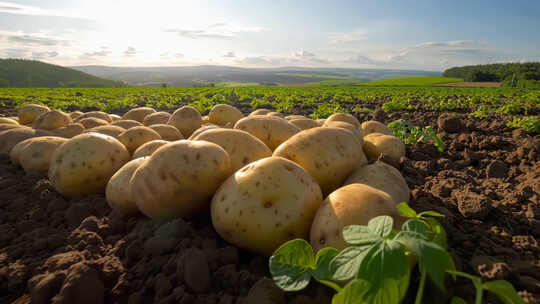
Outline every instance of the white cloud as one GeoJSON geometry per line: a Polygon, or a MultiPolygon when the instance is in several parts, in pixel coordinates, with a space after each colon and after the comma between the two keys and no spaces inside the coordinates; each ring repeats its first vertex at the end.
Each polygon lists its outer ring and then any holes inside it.
{"type": "Polygon", "coordinates": [[[295,52],[293,55],[293,56],[298,57],[312,57],[316,56],[315,54],[305,50],[301,50],[303,51],[295,52]]]}
{"type": "Polygon", "coordinates": [[[229,39],[237,36],[242,33],[255,33],[269,30],[262,27],[248,27],[232,26],[225,23],[218,23],[211,25],[204,28],[179,28],[167,29],[163,32],[175,33],[183,37],[195,39],[198,38],[212,38],[229,39]]]}
{"type": "Polygon", "coordinates": [[[228,52],[224,55],[223,56],[223,57],[230,58],[235,58],[236,56],[234,52],[230,51],[228,52]]]}
{"type": "Polygon", "coordinates": [[[57,57],[59,54],[59,53],[55,51],[50,51],[52,52],[32,52],[32,59],[38,60],[42,60],[44,59],[57,57]]]}
{"type": "Polygon", "coordinates": [[[111,54],[112,52],[110,51],[105,50],[101,51],[97,51],[84,53],[81,57],[84,58],[103,57],[105,57],[111,54]]]}
{"type": "Polygon", "coordinates": [[[363,29],[357,29],[355,30],[350,32],[332,33],[330,34],[330,38],[332,42],[332,43],[343,44],[345,43],[350,44],[361,42],[367,40],[368,36],[367,35],[367,31],[363,29]]]}
{"type": "Polygon", "coordinates": [[[129,48],[125,51],[123,53],[125,57],[128,57],[136,55],[137,53],[136,49],[133,47],[127,47],[129,48]]]}
{"type": "Polygon", "coordinates": [[[0,13],[6,13],[23,15],[38,16],[64,17],[72,18],[85,19],[89,19],[89,18],[79,15],[59,10],[44,9],[36,6],[22,5],[17,3],[7,2],[0,2],[0,13]]]}

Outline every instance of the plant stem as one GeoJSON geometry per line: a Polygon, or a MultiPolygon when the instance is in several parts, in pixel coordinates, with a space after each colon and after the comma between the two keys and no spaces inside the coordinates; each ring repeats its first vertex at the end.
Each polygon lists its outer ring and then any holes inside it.
{"type": "Polygon", "coordinates": [[[415,304],[420,304],[422,303],[423,293],[425,285],[426,279],[426,272],[421,269],[420,268],[421,276],[421,277],[416,297],[415,304]]]}
{"type": "Polygon", "coordinates": [[[481,288],[477,288],[477,290],[475,304],[482,304],[483,293],[483,289],[481,288]]]}

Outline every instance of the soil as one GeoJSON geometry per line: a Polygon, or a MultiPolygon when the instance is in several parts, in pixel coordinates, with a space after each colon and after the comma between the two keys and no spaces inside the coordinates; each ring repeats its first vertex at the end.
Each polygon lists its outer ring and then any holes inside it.
{"type": "MultiPolygon", "coordinates": [[[[300,293],[284,293],[275,287],[269,278],[267,258],[241,250],[223,241],[212,228],[208,214],[191,220],[152,221],[143,217],[127,217],[109,208],[103,194],[68,200],[59,195],[44,176],[26,175],[22,169],[14,167],[5,156],[0,161],[0,303],[205,303],[220,304],[253,303],[330,303],[332,291],[315,283],[300,293]]],[[[376,120],[386,122],[402,117],[418,125],[430,125],[437,128],[446,146],[445,153],[428,144],[407,147],[407,155],[396,166],[401,170],[412,192],[410,205],[417,210],[434,210],[446,215],[442,222],[447,231],[450,250],[458,269],[480,276],[487,280],[506,279],[514,285],[526,303],[540,303],[540,136],[506,128],[503,118],[493,117],[480,119],[446,113],[426,112],[402,112],[389,116],[379,110],[375,112],[376,120]]],[[[448,281],[448,290],[472,302],[474,291],[470,281],[448,281]]],[[[429,287],[425,303],[442,303],[442,296],[429,287]]],[[[492,296],[486,294],[485,303],[500,303],[492,296]]],[[[3,107],[2,114],[13,114],[13,109],[3,107]]]]}

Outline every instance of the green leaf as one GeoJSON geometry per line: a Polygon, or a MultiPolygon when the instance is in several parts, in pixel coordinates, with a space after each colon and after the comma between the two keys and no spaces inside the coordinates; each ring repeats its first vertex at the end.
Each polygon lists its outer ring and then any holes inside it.
{"type": "Polygon", "coordinates": [[[471,275],[470,274],[454,270],[447,270],[446,272],[453,275],[458,276],[459,276],[470,279],[475,285],[481,287],[482,285],[482,280],[481,278],[477,276],[471,275]]]}
{"type": "Polygon", "coordinates": [[[424,212],[420,212],[419,215],[421,217],[429,216],[434,217],[445,217],[444,215],[438,212],[434,211],[422,211],[424,212]]]}
{"type": "Polygon", "coordinates": [[[420,234],[424,236],[426,236],[428,231],[428,228],[425,223],[417,219],[411,219],[407,221],[402,225],[402,230],[405,231],[415,232],[420,234]]]}
{"type": "Polygon", "coordinates": [[[428,223],[431,228],[431,232],[433,233],[431,240],[436,243],[442,247],[446,249],[448,248],[447,240],[447,236],[446,232],[444,228],[437,219],[433,218],[427,217],[423,219],[428,223]]]}
{"type": "Polygon", "coordinates": [[[463,299],[459,297],[454,296],[451,301],[451,304],[467,304],[467,302],[463,299]]]}
{"type": "Polygon", "coordinates": [[[332,273],[330,270],[330,262],[339,252],[337,249],[329,247],[319,250],[316,256],[316,262],[315,260],[316,268],[312,272],[313,277],[319,281],[332,281],[332,273]]]}
{"type": "Polygon", "coordinates": [[[417,215],[416,211],[411,208],[406,202],[402,202],[398,204],[397,203],[396,207],[401,214],[405,217],[410,218],[416,218],[417,216],[417,215]]]}
{"type": "Polygon", "coordinates": [[[372,232],[378,235],[383,238],[388,236],[392,231],[393,225],[393,218],[389,216],[377,216],[369,221],[367,226],[371,232],[372,232]]]}
{"type": "Polygon", "coordinates": [[[287,242],[280,246],[274,253],[269,262],[270,272],[277,286],[286,291],[297,291],[306,287],[309,283],[311,275],[311,271],[314,267],[315,263],[313,251],[309,243],[302,239],[296,239],[287,242]]]}
{"type": "Polygon", "coordinates": [[[332,304],[350,304],[355,303],[359,304],[366,303],[363,299],[365,295],[370,288],[371,284],[365,280],[355,279],[348,283],[339,293],[335,294],[332,300],[332,304]]]}
{"type": "Polygon", "coordinates": [[[338,281],[346,281],[356,276],[360,265],[369,249],[376,245],[364,245],[362,246],[356,246],[348,247],[343,250],[331,260],[330,265],[330,272],[333,274],[332,279],[338,281]]]}
{"type": "Polygon", "coordinates": [[[343,228],[343,237],[346,242],[350,244],[359,245],[369,245],[381,240],[381,236],[372,232],[368,226],[354,225],[350,225],[343,228]]]}
{"type": "Polygon", "coordinates": [[[482,288],[496,294],[503,303],[507,304],[520,304],[525,303],[518,294],[512,284],[507,281],[503,280],[497,280],[495,281],[486,282],[482,284],[482,288]]]}

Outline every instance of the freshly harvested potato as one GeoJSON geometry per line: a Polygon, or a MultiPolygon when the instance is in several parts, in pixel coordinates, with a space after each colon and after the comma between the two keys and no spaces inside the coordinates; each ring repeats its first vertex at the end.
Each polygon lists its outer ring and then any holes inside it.
{"type": "Polygon", "coordinates": [[[83,124],[77,123],[71,123],[63,127],[52,130],[51,132],[58,136],[66,138],[71,138],[84,132],[85,128],[83,124]]]}
{"type": "Polygon", "coordinates": [[[25,147],[29,144],[28,140],[32,138],[29,138],[18,143],[12,148],[9,154],[10,159],[11,163],[17,166],[20,166],[20,162],[19,159],[20,153],[23,149],[25,147]]]}
{"type": "Polygon", "coordinates": [[[13,120],[17,122],[17,124],[19,124],[19,120],[18,116],[10,116],[6,118],[13,120]]]}
{"type": "Polygon", "coordinates": [[[122,120],[122,117],[116,114],[109,114],[110,119],[111,117],[112,122],[119,120],[122,120]]]}
{"type": "Polygon", "coordinates": [[[404,144],[401,140],[394,136],[390,135],[386,135],[379,133],[372,133],[364,137],[363,149],[369,159],[377,159],[381,154],[385,154],[393,160],[399,162],[400,158],[406,154],[406,148],[404,144]]]}
{"type": "Polygon", "coordinates": [[[150,156],[160,147],[170,142],[163,140],[153,140],[148,142],[147,142],[142,145],[135,150],[133,154],[132,159],[136,159],[141,157],[150,156]]]}
{"type": "Polygon", "coordinates": [[[156,112],[148,115],[144,117],[143,123],[145,126],[149,126],[157,124],[167,124],[167,123],[171,116],[172,115],[166,112],[156,112]]]}
{"type": "Polygon", "coordinates": [[[326,119],[316,119],[316,122],[320,125],[318,126],[323,126],[326,121],[326,119]]]}
{"type": "Polygon", "coordinates": [[[244,131],[233,129],[212,129],[204,132],[192,139],[195,140],[202,140],[214,143],[223,148],[229,155],[233,171],[234,172],[246,165],[259,159],[271,156],[272,152],[264,143],[254,136],[244,131]]]}
{"type": "Polygon", "coordinates": [[[125,120],[133,120],[137,121],[141,123],[143,122],[145,117],[156,112],[153,108],[147,107],[138,107],[140,108],[135,108],[130,110],[121,117],[125,120]]]}
{"type": "Polygon", "coordinates": [[[392,166],[380,161],[359,168],[352,173],[345,181],[344,185],[355,184],[353,183],[365,184],[379,190],[383,191],[391,196],[396,204],[403,202],[409,202],[410,194],[411,192],[404,178],[398,170],[392,166]]]}
{"type": "Polygon", "coordinates": [[[298,119],[293,119],[289,120],[290,123],[296,126],[302,130],[305,130],[317,127],[319,127],[319,124],[315,121],[311,119],[305,118],[300,118],[298,119]]]}
{"type": "Polygon", "coordinates": [[[203,132],[207,131],[206,130],[214,129],[218,129],[222,128],[218,126],[213,124],[208,124],[201,126],[201,127],[194,131],[188,139],[191,140],[203,132]]]}
{"type": "Polygon", "coordinates": [[[331,247],[341,250],[348,246],[343,239],[342,232],[344,227],[350,225],[367,225],[370,220],[375,217],[385,215],[393,217],[394,221],[394,227],[399,229],[403,221],[391,197],[386,193],[366,185],[362,184],[351,184],[340,188],[331,193],[322,203],[314,218],[310,233],[310,242],[315,252],[325,247],[331,247]]]}
{"type": "Polygon", "coordinates": [[[67,197],[74,197],[103,192],[111,176],[130,160],[130,155],[125,146],[113,137],[97,133],[86,133],[74,137],[68,140],[57,148],[52,156],[48,173],[49,179],[56,190],[63,195],[67,197]]]}
{"type": "Polygon", "coordinates": [[[0,132],[11,129],[14,129],[16,128],[27,127],[22,125],[16,124],[18,125],[12,124],[8,124],[0,123],[0,132]]]}
{"type": "Polygon", "coordinates": [[[71,117],[67,114],[57,110],[53,110],[42,114],[35,119],[33,123],[33,128],[37,129],[50,130],[56,129],[67,126],[68,124],[72,123],[71,117]]]}
{"type": "Polygon", "coordinates": [[[377,121],[370,120],[372,121],[366,121],[361,124],[362,133],[365,137],[366,136],[372,133],[379,133],[387,135],[394,135],[392,131],[392,130],[382,123],[381,123],[377,121]]]}
{"type": "Polygon", "coordinates": [[[42,136],[50,136],[54,135],[50,132],[45,130],[34,129],[27,127],[19,127],[10,129],[0,132],[0,155],[8,155],[13,147],[20,142],[29,138],[37,137],[42,136]]]}
{"type": "Polygon", "coordinates": [[[130,161],[120,168],[110,179],[107,184],[105,192],[107,202],[110,207],[118,210],[127,215],[136,215],[139,211],[132,196],[130,182],[134,173],[149,157],[141,157],[130,161]]]}
{"type": "Polygon", "coordinates": [[[9,118],[4,117],[0,117],[0,124],[10,124],[17,125],[18,127],[19,123],[17,121],[9,118]]]}
{"type": "Polygon", "coordinates": [[[300,115],[288,115],[284,117],[286,120],[290,121],[296,119],[306,119],[307,117],[300,115]]]}
{"type": "Polygon", "coordinates": [[[118,135],[118,139],[121,143],[125,145],[129,152],[132,153],[140,146],[145,143],[150,141],[155,140],[161,139],[161,136],[157,132],[153,130],[148,127],[142,126],[138,126],[140,127],[135,127],[127,130],[118,135]]]}
{"type": "Polygon", "coordinates": [[[83,125],[86,129],[90,129],[95,127],[109,125],[109,124],[110,123],[105,120],[94,117],[89,117],[78,120],[77,121],[77,122],[83,125]]]}
{"type": "Polygon", "coordinates": [[[357,118],[350,114],[344,113],[334,113],[326,119],[326,122],[336,121],[340,121],[348,123],[358,128],[362,127],[361,126],[361,125],[357,118]]]}
{"type": "Polygon", "coordinates": [[[80,120],[82,120],[86,118],[97,118],[105,121],[109,123],[112,122],[112,119],[109,114],[99,111],[89,111],[91,112],[87,112],[81,115],[74,120],[74,122],[80,122],[80,120]]]}
{"type": "Polygon", "coordinates": [[[163,140],[169,141],[173,141],[177,140],[184,139],[184,138],[180,131],[176,128],[170,125],[164,124],[155,124],[148,127],[155,131],[160,135],[163,140]]]}
{"type": "Polygon", "coordinates": [[[151,218],[172,218],[177,217],[188,218],[195,214],[208,208],[210,200],[215,191],[232,172],[230,159],[226,151],[214,143],[203,141],[195,141],[181,140],[169,143],[157,149],[148,160],[136,170],[131,180],[132,195],[140,211],[151,218]]]}
{"type": "Polygon", "coordinates": [[[80,111],[76,111],[69,113],[68,116],[69,114],[72,119],[73,120],[74,120],[83,115],[84,113],[80,111]]]}
{"type": "Polygon", "coordinates": [[[270,110],[268,109],[258,109],[254,111],[249,114],[248,116],[257,115],[265,115],[273,111],[270,110]]]}
{"type": "Polygon", "coordinates": [[[326,127],[318,127],[303,131],[295,135],[282,144],[274,151],[273,156],[280,156],[288,159],[298,164],[311,174],[321,187],[323,194],[327,195],[342,185],[347,176],[358,167],[367,164],[366,157],[362,151],[362,147],[355,135],[348,131],[340,128],[326,127]]]}
{"type": "Polygon", "coordinates": [[[280,157],[268,157],[249,164],[244,167],[227,179],[214,195],[211,205],[211,213],[213,226],[223,239],[237,246],[262,254],[269,256],[283,243],[294,238],[307,238],[313,218],[321,203],[322,199],[321,191],[318,185],[306,171],[295,163],[280,157]]]}
{"type": "Polygon", "coordinates": [[[266,114],[268,116],[272,116],[282,118],[284,118],[284,115],[283,114],[278,112],[273,111],[266,114]]]}
{"type": "Polygon", "coordinates": [[[117,120],[111,123],[111,125],[120,127],[127,130],[128,129],[141,126],[145,126],[143,124],[137,121],[133,120],[125,120],[121,119],[123,120],[117,120]]]}
{"type": "Polygon", "coordinates": [[[183,106],[175,111],[172,115],[167,124],[171,125],[177,128],[181,133],[184,137],[188,137],[196,130],[201,127],[202,123],[201,115],[195,108],[188,106],[183,106]]]}
{"type": "Polygon", "coordinates": [[[84,133],[96,132],[102,134],[114,137],[114,138],[118,138],[118,136],[122,133],[126,131],[124,128],[110,124],[106,125],[94,127],[84,131],[84,133]]]}
{"type": "Polygon", "coordinates": [[[335,127],[345,129],[353,133],[357,138],[360,142],[362,145],[363,143],[363,137],[362,130],[351,124],[343,121],[339,121],[333,120],[335,121],[326,121],[323,126],[326,127],[335,127]]]}
{"type": "Polygon", "coordinates": [[[276,149],[281,144],[295,134],[301,131],[299,128],[282,118],[270,116],[255,115],[253,116],[249,116],[239,120],[234,127],[235,129],[239,129],[247,132],[258,138],[272,150],[276,149]]]}
{"type": "Polygon", "coordinates": [[[225,104],[218,104],[213,107],[210,111],[208,117],[208,121],[211,123],[223,126],[229,123],[233,125],[240,119],[243,118],[242,112],[235,107],[225,104]]]}
{"type": "Polygon", "coordinates": [[[209,118],[209,116],[207,115],[203,116],[202,115],[201,121],[202,125],[208,124],[210,123],[209,118]]]}
{"type": "Polygon", "coordinates": [[[42,114],[47,112],[51,110],[46,106],[34,104],[27,104],[18,109],[19,124],[25,124],[23,125],[31,124],[36,118],[42,114]]]}
{"type": "Polygon", "coordinates": [[[49,168],[51,159],[54,152],[59,146],[69,139],[53,136],[45,136],[43,137],[37,137],[28,139],[21,143],[23,146],[19,152],[18,159],[19,163],[26,173],[41,173],[46,174],[49,168]]]}

